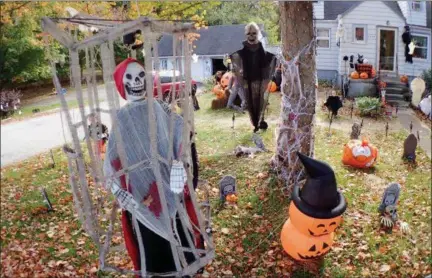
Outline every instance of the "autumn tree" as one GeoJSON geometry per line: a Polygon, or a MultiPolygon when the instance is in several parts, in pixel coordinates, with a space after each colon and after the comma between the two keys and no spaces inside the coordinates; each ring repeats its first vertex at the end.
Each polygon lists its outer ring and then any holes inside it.
{"type": "Polygon", "coordinates": [[[284,58],[287,62],[284,66],[284,74],[286,82],[282,89],[281,123],[278,136],[276,153],[274,161],[286,183],[289,190],[304,177],[302,167],[296,153],[298,151],[307,155],[313,155],[313,121],[315,110],[316,99],[315,92],[315,51],[313,17],[313,6],[312,2],[301,1],[297,2],[280,2],[280,18],[281,40],[283,47],[283,54],[284,58]]]}

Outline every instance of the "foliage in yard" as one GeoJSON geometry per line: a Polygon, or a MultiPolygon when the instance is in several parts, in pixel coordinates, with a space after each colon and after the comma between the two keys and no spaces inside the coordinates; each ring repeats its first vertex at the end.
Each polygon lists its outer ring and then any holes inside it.
{"type": "Polygon", "coordinates": [[[356,98],[355,103],[356,101],[356,105],[360,112],[360,115],[364,116],[366,115],[370,115],[374,114],[376,110],[380,108],[380,101],[378,98],[368,97],[358,97],[360,98],[356,98]]]}
{"type": "MultiPolygon", "coordinates": [[[[285,188],[275,179],[275,175],[269,169],[269,162],[273,152],[258,154],[254,157],[236,158],[233,152],[235,145],[252,145],[252,129],[247,115],[237,115],[232,129],[232,111],[224,109],[216,111],[209,109],[213,94],[203,94],[199,98],[201,109],[196,114],[197,145],[200,163],[200,178],[208,182],[212,208],[213,235],[216,246],[216,257],[200,277],[313,277],[317,275],[325,277],[423,277],[432,271],[431,238],[431,162],[422,151],[418,151],[417,166],[413,167],[403,163],[401,159],[403,141],[406,136],[404,131],[390,132],[388,136],[368,130],[369,123],[365,121],[363,132],[380,150],[378,164],[374,169],[358,170],[345,167],[341,164],[342,147],[349,139],[349,130],[332,129],[329,136],[327,125],[317,127],[315,135],[315,158],[329,163],[335,171],[338,184],[348,202],[348,208],[341,226],[336,233],[335,243],[330,253],[326,255],[322,269],[315,273],[307,266],[291,260],[282,249],[279,238],[282,226],[288,217],[289,198],[285,193],[285,188]],[[389,182],[399,182],[402,187],[399,207],[399,218],[410,225],[412,233],[405,235],[396,229],[391,235],[380,231],[378,208],[384,189],[389,182]],[[218,181],[225,175],[234,175],[237,179],[239,201],[235,205],[224,204],[219,201],[218,181]]],[[[49,154],[39,156],[1,170],[1,258],[2,276],[13,277],[25,276],[88,277],[101,276],[106,277],[108,273],[98,273],[96,248],[80,228],[73,211],[72,197],[70,192],[66,162],[60,150],[55,150],[56,169],[51,168],[49,154]],[[42,198],[39,187],[45,187],[56,211],[48,213],[43,209],[42,198]]],[[[262,135],[267,148],[272,151],[275,146],[274,130],[278,119],[280,96],[272,94],[267,119],[270,126],[262,135]]],[[[125,254],[111,259],[123,266],[130,266],[129,257],[125,254]]],[[[350,119],[341,117],[334,119],[334,126],[350,119]]],[[[204,197],[204,185],[197,192],[200,199],[204,197]]]]}
{"type": "Polygon", "coordinates": [[[432,89],[432,68],[423,71],[422,76],[422,77],[426,83],[426,90],[428,90],[430,92],[432,89]]]}

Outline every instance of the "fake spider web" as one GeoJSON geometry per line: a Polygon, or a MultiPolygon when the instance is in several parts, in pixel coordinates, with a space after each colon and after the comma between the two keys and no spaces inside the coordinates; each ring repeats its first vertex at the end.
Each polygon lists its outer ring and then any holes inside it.
{"type": "Polygon", "coordinates": [[[282,95],[281,104],[280,120],[278,128],[277,147],[273,158],[272,163],[279,175],[284,180],[289,193],[293,185],[299,183],[304,177],[304,173],[296,153],[300,152],[309,156],[313,156],[313,126],[315,111],[316,99],[315,84],[304,84],[298,67],[302,66],[304,73],[306,68],[308,73],[316,77],[315,65],[306,64],[301,61],[304,56],[313,54],[315,50],[315,40],[312,40],[297,53],[292,53],[290,60],[286,60],[280,52],[277,56],[281,66],[282,74],[281,91],[282,95]],[[311,89],[313,95],[311,98],[311,89]]]}
{"type": "MultiPolygon", "coordinates": [[[[192,181],[192,168],[191,147],[194,140],[194,117],[191,102],[191,47],[188,36],[192,29],[192,24],[172,22],[160,22],[142,18],[122,24],[80,41],[58,28],[54,22],[48,18],[44,18],[42,22],[44,30],[69,49],[71,74],[79,106],[79,120],[75,122],[64,96],[61,92],[61,85],[57,77],[55,62],[51,61],[53,81],[62,105],[62,110],[72,138],[72,146],[65,145],[63,149],[68,158],[69,177],[76,211],[85,231],[91,238],[99,251],[99,269],[124,273],[132,273],[146,278],[157,274],[146,271],[145,247],[142,240],[139,223],[169,242],[176,270],[165,273],[157,273],[158,276],[178,276],[193,275],[214,257],[214,247],[210,236],[205,230],[209,230],[209,219],[204,219],[201,214],[202,207],[196,199],[192,181]],[[114,85],[113,72],[116,64],[114,58],[114,40],[140,28],[144,38],[145,72],[159,71],[158,38],[163,34],[173,34],[173,65],[179,65],[173,69],[173,87],[176,79],[184,75],[187,85],[180,89],[180,101],[173,97],[170,106],[162,103],[161,84],[157,82],[157,100],[153,95],[153,90],[146,95],[146,100],[139,103],[122,106],[114,85]],[[120,226],[117,220],[120,216],[120,208],[130,213],[138,242],[141,272],[123,268],[126,264],[116,263],[116,258],[125,256],[120,226]],[[96,144],[96,131],[90,135],[86,127],[88,116],[95,114],[98,122],[111,122],[112,127],[104,163],[98,152],[96,144]],[[170,168],[174,159],[182,161],[187,175],[184,192],[177,194],[170,190],[170,168]],[[96,80],[96,70],[97,52],[99,50],[108,105],[101,101],[96,80]],[[87,85],[88,101],[88,109],[84,104],[79,56],[80,52],[85,55],[85,81],[87,85]],[[158,214],[151,210],[151,205],[147,206],[143,201],[151,190],[157,190],[158,200],[152,200],[159,205],[158,214]],[[196,221],[192,220],[186,208],[186,197],[191,202],[196,221]],[[177,101],[181,102],[183,111],[181,116],[171,111],[177,101]],[[127,186],[130,182],[140,185],[129,191],[122,188],[122,179],[127,186]],[[79,133],[80,128],[84,130],[85,144],[80,144],[79,133]],[[179,235],[179,228],[183,230],[187,243],[182,242],[179,235]],[[194,256],[193,262],[185,260],[185,251],[194,256]],[[204,241],[203,246],[197,247],[195,243],[199,236],[204,241]],[[113,167],[111,162],[117,160],[121,167],[113,167]]],[[[146,84],[153,84],[152,74],[146,74],[146,84]]],[[[135,57],[136,53],[132,51],[130,56],[135,57]]]]}

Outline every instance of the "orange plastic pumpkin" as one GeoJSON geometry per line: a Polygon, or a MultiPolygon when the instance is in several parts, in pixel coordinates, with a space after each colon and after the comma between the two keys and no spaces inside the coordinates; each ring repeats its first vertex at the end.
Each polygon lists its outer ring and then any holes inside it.
{"type": "Polygon", "coordinates": [[[287,253],[293,258],[297,260],[303,261],[310,260],[317,258],[327,253],[330,249],[333,244],[334,233],[324,235],[317,237],[313,237],[306,235],[302,233],[292,224],[289,218],[285,223],[282,229],[281,236],[281,240],[282,246],[287,253]]]}
{"type": "Polygon", "coordinates": [[[403,83],[408,83],[408,76],[407,75],[403,75],[400,77],[400,81],[403,83]]]}
{"type": "Polygon", "coordinates": [[[228,86],[230,81],[232,77],[232,73],[230,72],[226,72],[222,77],[220,82],[222,86],[222,88],[226,88],[228,86]]]}
{"type": "Polygon", "coordinates": [[[361,141],[359,140],[350,140],[344,147],[342,160],[343,164],[351,166],[357,168],[366,168],[373,167],[377,161],[378,155],[378,149],[366,140],[361,141]]]}
{"type": "Polygon", "coordinates": [[[336,217],[328,219],[314,218],[307,215],[301,212],[292,201],[289,207],[289,214],[291,222],[300,232],[308,236],[312,236],[316,237],[332,233],[340,224],[342,220],[342,216],[340,215],[336,217]]]}
{"type": "Polygon", "coordinates": [[[354,79],[359,79],[359,73],[356,71],[355,71],[351,73],[351,78],[354,79]]]}
{"type": "Polygon", "coordinates": [[[221,86],[219,84],[215,86],[214,87],[212,91],[213,91],[214,94],[215,93],[217,99],[222,99],[223,97],[224,99],[225,93],[221,86]]]}
{"type": "Polygon", "coordinates": [[[226,199],[228,202],[235,203],[237,202],[238,198],[235,194],[230,194],[226,196],[226,199]]]}
{"type": "Polygon", "coordinates": [[[268,85],[267,91],[268,90],[270,92],[276,92],[277,86],[275,82],[271,81],[270,81],[268,85]]]}
{"type": "Polygon", "coordinates": [[[366,72],[362,72],[360,75],[360,78],[363,79],[368,79],[369,76],[368,75],[366,72]]]}
{"type": "Polygon", "coordinates": [[[377,77],[376,76],[376,71],[377,70],[373,69],[371,71],[371,78],[377,77]]]}

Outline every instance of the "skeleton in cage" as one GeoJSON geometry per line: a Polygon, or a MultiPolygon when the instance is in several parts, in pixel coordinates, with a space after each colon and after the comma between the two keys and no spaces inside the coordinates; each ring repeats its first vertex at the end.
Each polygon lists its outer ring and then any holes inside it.
{"type": "MultiPolygon", "coordinates": [[[[183,180],[183,185],[181,190],[170,188],[170,169],[173,159],[179,161],[182,149],[182,136],[183,120],[179,115],[175,114],[173,141],[173,149],[170,155],[169,139],[169,125],[171,113],[158,102],[153,102],[155,119],[148,119],[148,111],[150,104],[146,97],[145,68],[135,59],[129,58],[118,65],[114,73],[114,79],[117,89],[122,97],[129,102],[117,112],[117,122],[125,149],[128,165],[133,165],[143,160],[150,160],[149,120],[156,121],[159,153],[161,157],[159,164],[168,212],[169,221],[183,247],[190,247],[186,237],[188,232],[179,218],[176,203],[179,199],[185,203],[187,213],[193,225],[198,226],[197,218],[193,210],[189,209],[191,201],[184,180],[172,176],[172,183],[175,178],[177,183],[183,180]],[[178,197],[179,192],[182,196],[178,197]]],[[[158,229],[164,230],[161,200],[157,187],[157,179],[149,165],[144,164],[127,173],[128,179],[124,176],[113,182],[118,185],[113,192],[124,210],[122,214],[122,225],[127,249],[136,270],[140,270],[142,263],[139,258],[138,241],[142,240],[145,251],[145,262],[147,271],[155,273],[163,273],[176,270],[169,240],[158,234],[158,229]],[[147,207],[144,221],[138,221],[138,227],[134,227],[132,218],[134,217],[133,210],[142,209],[142,205],[147,207]],[[149,227],[159,226],[156,231],[149,227]],[[137,228],[142,235],[138,237],[137,228]]],[[[112,173],[122,169],[120,157],[117,151],[117,138],[113,134],[108,143],[107,157],[104,167],[106,173],[112,173]]],[[[195,246],[203,248],[203,242],[198,232],[188,236],[193,236],[195,246]]],[[[190,252],[184,252],[184,257],[188,263],[193,261],[195,256],[190,252]]],[[[174,165],[177,173],[182,174],[184,170],[179,170],[179,162],[174,165]]]]}

